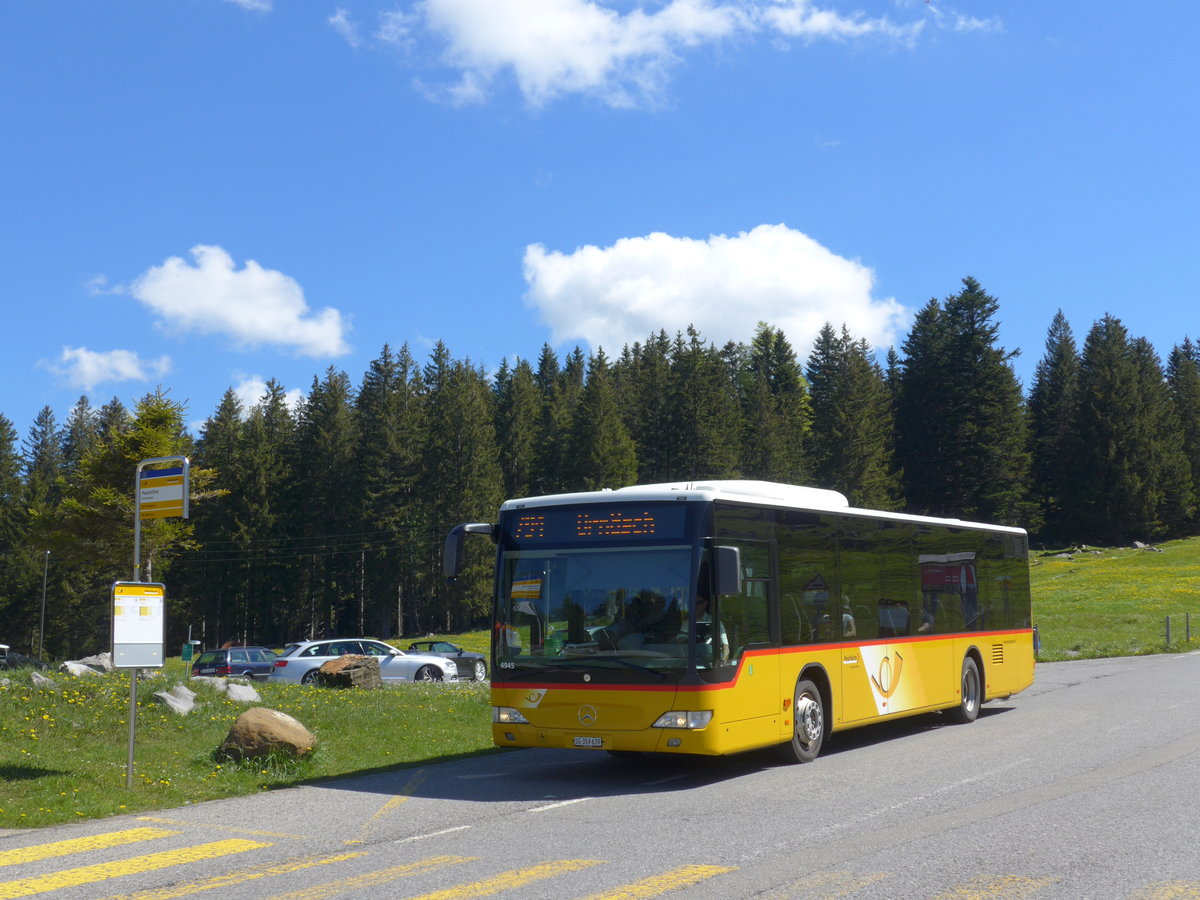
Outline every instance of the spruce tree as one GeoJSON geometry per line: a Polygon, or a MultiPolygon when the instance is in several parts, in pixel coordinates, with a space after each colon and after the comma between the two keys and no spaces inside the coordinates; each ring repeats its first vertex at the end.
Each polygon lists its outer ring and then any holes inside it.
{"type": "Polygon", "coordinates": [[[642,483],[660,483],[677,479],[676,463],[679,453],[678,439],[674,432],[671,398],[671,341],[665,330],[649,336],[644,343],[635,342],[633,346],[625,348],[619,361],[612,368],[612,378],[626,427],[635,444],[639,478],[642,483]]]}
{"type": "Polygon", "coordinates": [[[357,633],[360,616],[358,566],[361,546],[355,530],[359,520],[355,498],[356,456],[359,440],[358,423],[353,410],[353,392],[347,375],[329,366],[322,381],[315,379],[298,415],[296,448],[297,498],[302,515],[302,534],[307,540],[308,570],[305,576],[305,595],[309,605],[311,632],[316,635],[357,633]]]}
{"type": "Polygon", "coordinates": [[[906,479],[905,492],[910,503],[923,512],[1015,524],[1031,525],[1036,513],[1028,495],[1029,461],[1026,417],[1019,383],[1011,365],[1012,354],[998,346],[997,300],[986,293],[974,278],[965,278],[962,290],[941,304],[931,300],[919,313],[906,345],[897,412],[898,451],[906,479]]]}
{"type": "Polygon", "coordinates": [[[427,389],[428,437],[424,449],[421,484],[421,501],[429,509],[432,531],[428,536],[427,583],[439,601],[435,609],[417,609],[419,627],[452,630],[480,621],[489,607],[493,554],[473,543],[468,567],[452,585],[441,578],[441,548],[447,532],[457,523],[471,521],[494,521],[501,499],[501,480],[495,436],[494,396],[483,372],[468,361],[453,360],[442,342],[437,343],[424,370],[427,389]]]}
{"type": "Polygon", "coordinates": [[[245,421],[240,452],[241,491],[244,495],[245,532],[252,541],[249,594],[252,598],[260,629],[258,640],[273,646],[311,635],[308,607],[297,602],[304,594],[301,588],[303,573],[300,563],[308,557],[297,553],[295,540],[302,528],[301,506],[295,468],[296,421],[288,402],[287,393],[278,381],[270,379],[263,397],[250,410],[245,421]]]}
{"type": "Polygon", "coordinates": [[[414,536],[423,536],[429,524],[417,497],[422,461],[422,448],[426,438],[423,382],[419,369],[406,344],[394,355],[386,344],[378,358],[371,363],[358,394],[357,407],[361,437],[358,459],[361,522],[358,527],[366,544],[360,556],[367,631],[390,636],[393,632],[402,633],[405,601],[412,603],[418,589],[415,574],[421,558],[414,536]]]}
{"type": "Polygon", "coordinates": [[[839,335],[827,323],[818,334],[807,368],[811,391],[814,421],[811,437],[811,445],[816,484],[842,491],[853,505],[867,508],[894,509],[900,506],[900,483],[892,463],[893,420],[891,397],[883,375],[866,340],[854,340],[844,325],[839,335]]]}
{"type": "Polygon", "coordinates": [[[760,321],[751,343],[738,362],[737,380],[740,387],[743,424],[741,471],[745,477],[802,485],[809,477],[805,448],[813,418],[808,387],[793,349],[781,330],[760,321]]]}
{"type": "Polygon", "coordinates": [[[589,358],[586,381],[573,416],[568,436],[567,465],[571,483],[577,490],[598,490],[604,488],[617,488],[633,484],[637,479],[637,462],[635,445],[621,417],[606,358],[601,348],[589,358]]]}
{"type": "Polygon", "coordinates": [[[1183,434],[1172,406],[1159,360],[1147,340],[1131,338],[1120,320],[1110,315],[1095,323],[1085,340],[1080,371],[1080,411],[1075,450],[1078,463],[1087,476],[1081,489],[1080,508],[1083,538],[1093,543],[1120,544],[1135,540],[1150,541],[1178,530],[1191,505],[1188,462],[1183,456],[1183,434]]]}
{"type": "Polygon", "coordinates": [[[563,456],[570,419],[563,383],[563,376],[557,356],[549,345],[542,345],[534,382],[538,395],[539,418],[537,425],[538,442],[534,449],[534,462],[531,477],[531,493],[539,495],[561,492],[566,486],[563,456]]]}
{"type": "Polygon", "coordinates": [[[69,477],[77,470],[80,460],[98,437],[99,427],[96,411],[92,409],[89,399],[82,395],[72,408],[61,434],[61,452],[65,474],[69,477]]]}
{"type": "Polygon", "coordinates": [[[1182,448],[1184,456],[1189,462],[1190,476],[1190,486],[1193,502],[1188,521],[1193,527],[1200,522],[1200,348],[1185,336],[1182,343],[1173,347],[1168,359],[1167,370],[1167,381],[1182,435],[1182,448]]]}
{"type": "Polygon", "coordinates": [[[903,357],[893,375],[894,390],[897,467],[904,472],[904,493],[911,511],[924,513],[943,514],[956,513],[952,487],[946,483],[944,465],[950,451],[949,440],[953,423],[947,420],[947,393],[950,383],[949,361],[950,343],[949,327],[941,304],[932,298],[915,316],[913,325],[901,348],[903,357]]]}
{"type": "Polygon", "coordinates": [[[1141,413],[1150,437],[1148,453],[1140,462],[1140,476],[1145,485],[1146,527],[1154,537],[1180,535],[1193,513],[1194,502],[1191,465],[1184,452],[1185,437],[1159,356],[1146,338],[1140,337],[1131,342],[1137,374],[1141,413]]]}
{"type": "Polygon", "coordinates": [[[216,411],[203,424],[194,462],[213,471],[213,489],[205,506],[205,514],[195,521],[195,539],[209,551],[200,560],[190,559],[185,568],[193,600],[188,621],[200,626],[198,638],[214,646],[232,639],[244,641],[258,640],[255,629],[246,622],[251,598],[246,594],[249,581],[248,558],[251,537],[242,528],[239,522],[245,518],[242,505],[245,501],[244,480],[240,465],[240,449],[243,438],[243,404],[230,387],[223,394],[216,411]]]}
{"type": "Polygon", "coordinates": [[[61,434],[51,407],[42,407],[30,431],[24,446],[23,460],[24,502],[26,507],[35,518],[43,515],[57,504],[60,499],[65,468],[61,434]]]}
{"type": "Polygon", "coordinates": [[[22,646],[24,636],[29,635],[32,642],[35,631],[35,612],[28,567],[27,540],[28,517],[24,503],[24,490],[22,479],[23,462],[19,450],[17,432],[12,421],[0,414],[0,621],[4,622],[10,645],[22,646]]]}
{"type": "Polygon", "coordinates": [[[536,479],[536,468],[539,448],[543,442],[540,431],[542,420],[542,396],[536,385],[534,372],[528,360],[518,359],[515,366],[510,368],[506,359],[494,379],[497,418],[496,427],[505,497],[511,498],[528,496],[532,492],[536,479]]]}
{"type": "Polygon", "coordinates": [[[724,479],[738,477],[741,454],[742,416],[735,384],[721,355],[711,344],[705,344],[698,331],[689,326],[685,337],[678,334],[672,346],[670,390],[672,437],[676,447],[674,480],[724,479]]]}
{"type": "Polygon", "coordinates": [[[1041,507],[1044,537],[1053,541],[1067,540],[1079,532],[1078,501],[1085,474],[1080,468],[1074,452],[1074,432],[1078,424],[1078,396],[1080,380],[1080,358],[1069,323],[1061,309],[1056,314],[1048,331],[1044,354],[1037,364],[1028,402],[1032,435],[1032,481],[1034,493],[1041,507]]]}

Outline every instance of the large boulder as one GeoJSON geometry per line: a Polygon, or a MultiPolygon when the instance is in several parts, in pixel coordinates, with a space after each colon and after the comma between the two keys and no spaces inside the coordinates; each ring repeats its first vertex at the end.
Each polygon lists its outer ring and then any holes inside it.
{"type": "Polygon", "coordinates": [[[317,676],[318,683],[332,687],[359,687],[364,688],[381,687],[382,683],[378,657],[349,654],[328,661],[321,666],[317,676]]]}
{"type": "Polygon", "coordinates": [[[278,750],[294,757],[303,757],[313,750],[317,739],[299,721],[283,712],[257,706],[242,713],[234,723],[220,749],[221,753],[239,761],[243,759],[265,756],[278,750]]]}

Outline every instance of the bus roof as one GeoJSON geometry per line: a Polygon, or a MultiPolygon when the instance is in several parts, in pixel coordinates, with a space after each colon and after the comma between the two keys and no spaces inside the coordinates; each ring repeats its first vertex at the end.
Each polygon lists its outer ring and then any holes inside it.
{"type": "Polygon", "coordinates": [[[1019,534],[1027,533],[1022,528],[954,519],[923,516],[897,512],[852,508],[844,495],[836,491],[805,486],[754,480],[708,480],[639,485],[596,491],[559,494],[508,500],[501,507],[502,511],[550,506],[614,502],[644,502],[687,499],[749,503],[819,512],[829,512],[854,516],[868,516],[893,520],[975,528],[1019,534]]]}

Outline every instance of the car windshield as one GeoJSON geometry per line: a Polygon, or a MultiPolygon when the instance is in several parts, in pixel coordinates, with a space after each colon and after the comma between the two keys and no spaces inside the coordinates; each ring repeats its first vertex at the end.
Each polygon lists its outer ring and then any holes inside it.
{"type": "Polygon", "coordinates": [[[497,663],[506,670],[582,668],[619,671],[623,681],[631,677],[649,682],[678,677],[687,665],[687,599],[691,594],[693,555],[690,545],[622,548],[581,548],[514,550],[504,552],[501,595],[496,626],[497,663]]]}

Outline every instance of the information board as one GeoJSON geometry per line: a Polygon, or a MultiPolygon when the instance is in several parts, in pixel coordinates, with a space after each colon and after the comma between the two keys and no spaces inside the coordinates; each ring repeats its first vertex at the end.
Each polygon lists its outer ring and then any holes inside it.
{"type": "Polygon", "coordinates": [[[112,590],[113,628],[113,665],[118,668],[161,668],[163,664],[164,617],[165,586],[158,583],[116,582],[112,590]]]}

